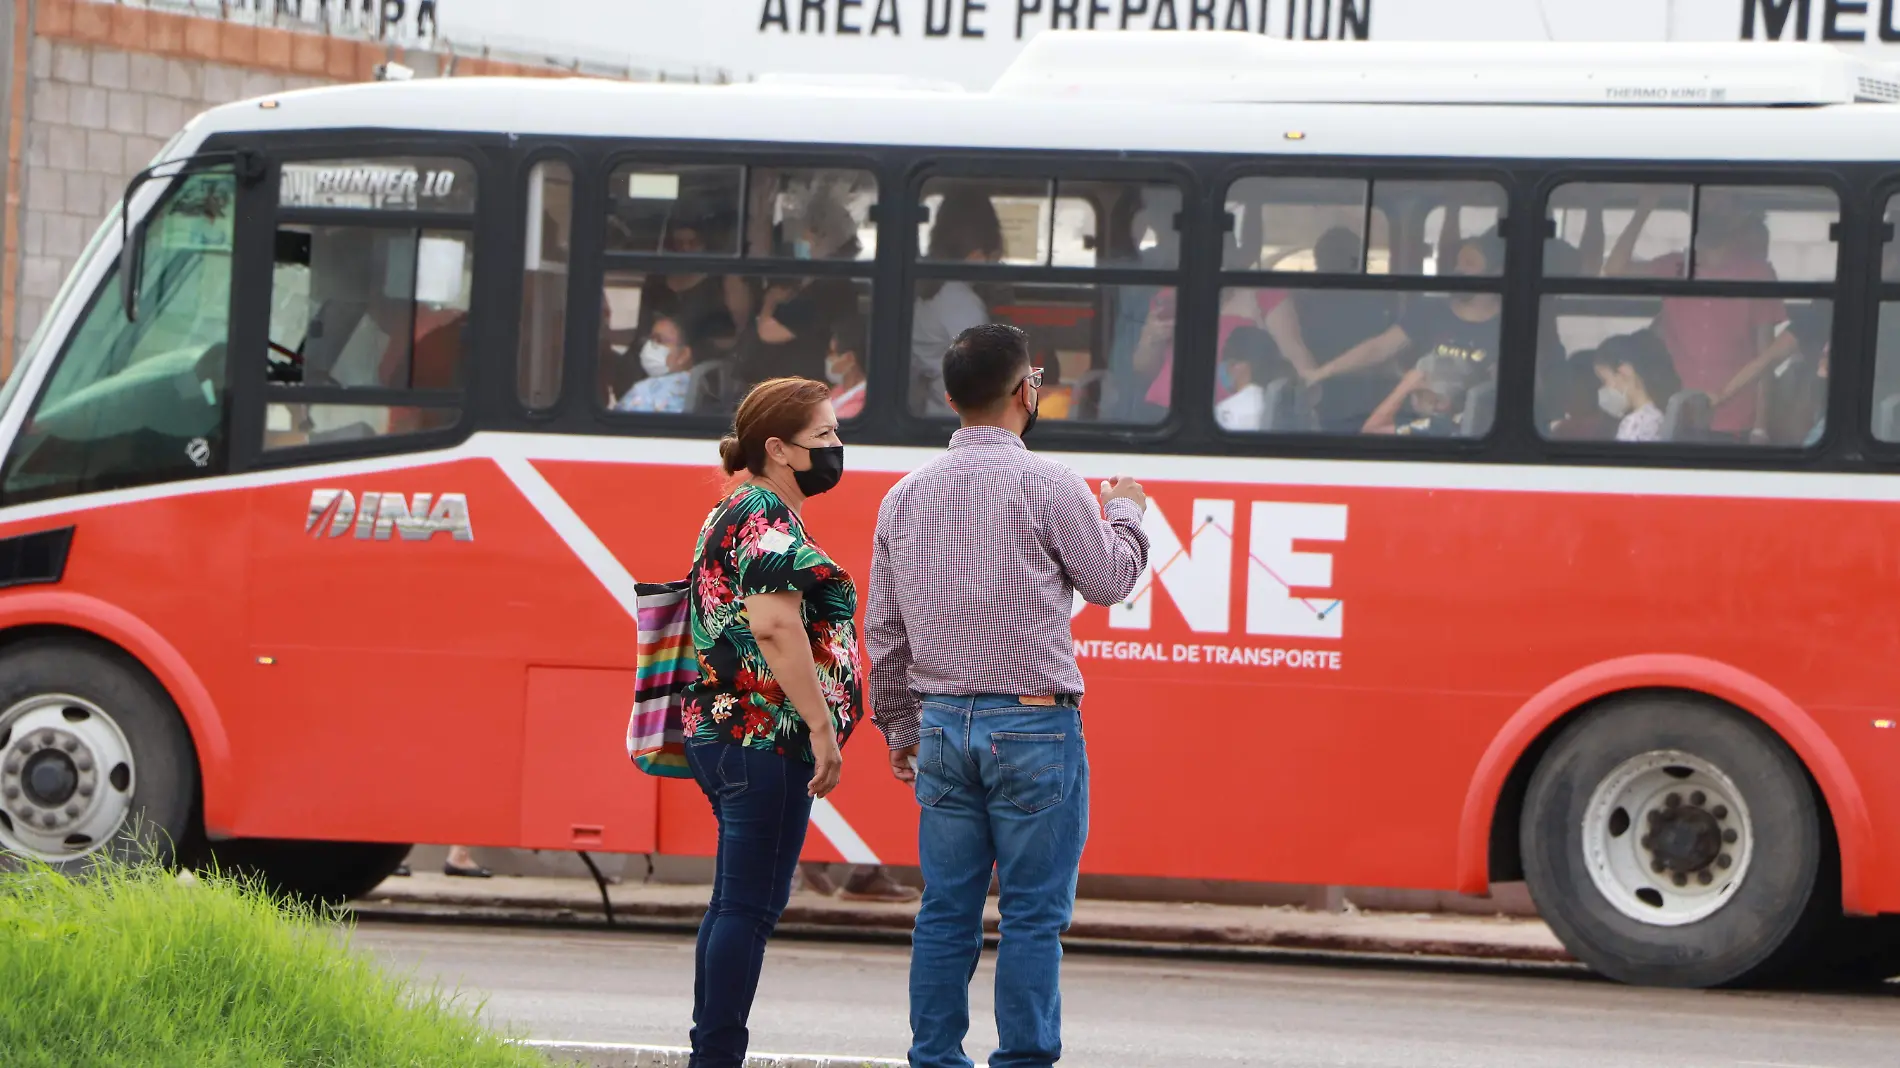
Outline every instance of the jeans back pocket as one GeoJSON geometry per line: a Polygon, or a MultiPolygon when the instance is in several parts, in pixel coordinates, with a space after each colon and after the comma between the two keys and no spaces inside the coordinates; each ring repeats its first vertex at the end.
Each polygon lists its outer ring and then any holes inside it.
{"type": "Polygon", "coordinates": [[[933,808],[947,795],[952,786],[944,772],[944,729],[940,727],[923,727],[920,732],[914,787],[915,796],[920,805],[933,808]]]}
{"type": "Polygon", "coordinates": [[[1066,765],[1066,733],[1021,733],[997,732],[990,735],[997,761],[1001,791],[1010,802],[1026,813],[1040,812],[1062,802],[1066,792],[1068,769],[1066,765]]]}
{"type": "Polygon", "coordinates": [[[686,744],[690,767],[694,772],[703,791],[710,795],[726,798],[734,797],[744,792],[749,784],[745,755],[740,745],[721,741],[689,740],[686,744]]]}

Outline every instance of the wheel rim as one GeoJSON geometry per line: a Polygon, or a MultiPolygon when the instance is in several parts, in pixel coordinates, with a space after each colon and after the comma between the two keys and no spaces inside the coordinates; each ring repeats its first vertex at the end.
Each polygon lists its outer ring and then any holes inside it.
{"type": "Polygon", "coordinates": [[[1680,926],[1701,920],[1721,909],[1743,883],[1753,851],[1752,823],[1741,790],[1717,767],[1699,756],[1680,751],[1664,750],[1645,753],[1625,761],[1598,783],[1584,815],[1583,846],[1587,867],[1599,893],[1623,915],[1653,926],[1680,926]]]}
{"type": "Polygon", "coordinates": [[[131,747],[117,724],[96,704],[69,694],[46,694],[23,700],[0,714],[0,810],[0,845],[11,852],[49,862],[64,862],[83,857],[105,846],[125,823],[132,804],[135,770],[131,747]]]}

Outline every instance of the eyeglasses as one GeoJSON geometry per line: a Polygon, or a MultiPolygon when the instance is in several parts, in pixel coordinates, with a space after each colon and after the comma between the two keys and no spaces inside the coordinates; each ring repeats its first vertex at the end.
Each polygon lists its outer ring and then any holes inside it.
{"type": "Polygon", "coordinates": [[[1041,389],[1044,380],[1045,368],[1032,366],[1029,372],[1018,386],[1026,384],[1033,389],[1041,389]]]}

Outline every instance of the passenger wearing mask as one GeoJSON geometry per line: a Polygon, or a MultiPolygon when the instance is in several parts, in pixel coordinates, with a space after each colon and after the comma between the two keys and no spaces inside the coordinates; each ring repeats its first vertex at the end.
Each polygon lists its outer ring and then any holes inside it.
{"type": "MultiPolygon", "coordinates": [[[[1420,353],[1417,364],[1405,374],[1363,426],[1364,433],[1398,433],[1398,418],[1409,399],[1427,387],[1423,380],[1431,372],[1437,385],[1457,385],[1461,403],[1467,389],[1495,379],[1502,300],[1497,293],[1461,293],[1443,297],[1416,297],[1399,321],[1382,333],[1359,344],[1321,369],[1314,382],[1364,370],[1394,359],[1408,350],[1420,353]]],[[[1466,240],[1457,250],[1452,271],[1459,276],[1486,276],[1501,259],[1501,247],[1495,241],[1479,238],[1466,240]]],[[[1445,424],[1433,423],[1410,432],[1436,433],[1445,424]]],[[[1481,433],[1489,428],[1471,428],[1470,433],[1481,433]]],[[[1432,416],[1451,414],[1432,412],[1432,416]]]]}
{"type": "Polygon", "coordinates": [[[1426,437],[1463,437],[1463,418],[1469,391],[1485,379],[1469,362],[1450,355],[1426,355],[1402,382],[1403,393],[1395,392],[1368,421],[1364,432],[1426,437]]]}
{"type": "MultiPolygon", "coordinates": [[[[941,361],[950,344],[966,329],[989,322],[988,306],[970,283],[959,280],[926,279],[918,283],[912,323],[912,371],[911,410],[919,414],[948,416],[953,414],[944,397],[941,361]]],[[[947,194],[936,209],[925,259],[931,262],[997,263],[1003,258],[1004,245],[1000,221],[988,194],[976,189],[957,189],[947,194]]]]}
{"type": "Polygon", "coordinates": [[[1218,369],[1218,386],[1227,396],[1215,404],[1215,418],[1222,429],[1239,432],[1259,431],[1265,429],[1266,400],[1263,382],[1268,376],[1267,368],[1280,362],[1269,335],[1256,327],[1242,327],[1235,330],[1224,347],[1218,369]]]}
{"type": "MultiPolygon", "coordinates": [[[[1174,289],[1151,285],[1129,285],[1104,288],[1113,306],[1111,344],[1106,365],[1110,384],[1103,398],[1101,418],[1113,421],[1156,422],[1166,414],[1148,402],[1144,394],[1153,388],[1153,368],[1142,374],[1136,369],[1136,354],[1143,342],[1148,323],[1162,310],[1165,296],[1167,317],[1171,320],[1174,289]]],[[[1180,190],[1169,186],[1143,186],[1137,195],[1119,201],[1115,217],[1109,228],[1110,243],[1100,264],[1172,271],[1179,265],[1180,235],[1177,222],[1182,207],[1180,190]]]]}
{"type": "MultiPolygon", "coordinates": [[[[737,342],[741,325],[750,321],[754,296],[740,275],[719,276],[701,273],[649,274],[641,288],[638,319],[631,332],[611,330],[603,307],[600,393],[610,407],[646,375],[637,350],[632,347],[632,338],[651,337],[654,320],[661,316],[672,317],[676,322],[693,323],[704,338],[705,351],[697,353],[702,362],[730,354],[737,342]]],[[[668,229],[663,243],[667,251],[683,256],[707,255],[705,233],[716,225],[710,217],[699,221],[689,214],[668,229]]]]}
{"type": "Polygon", "coordinates": [[[1651,442],[1664,440],[1664,409],[1672,396],[1681,389],[1681,383],[1666,349],[1655,335],[1645,331],[1608,339],[1593,353],[1592,362],[1599,383],[1599,406],[1611,418],[1618,420],[1614,440],[1629,442],[1651,442]]]}
{"type": "MultiPolygon", "coordinates": [[[[1775,329],[1789,317],[1782,301],[1774,298],[1714,299],[1699,297],[1665,297],[1653,328],[1660,335],[1686,388],[1703,392],[1717,401],[1709,429],[1730,438],[1767,441],[1760,390],[1748,372],[1760,357],[1763,366],[1777,362],[1793,352],[1794,338],[1777,339],[1775,329]]],[[[1778,277],[1768,258],[1769,235],[1761,212],[1748,210],[1734,191],[1715,190],[1703,195],[1696,227],[1694,255],[1695,277],[1706,280],[1773,282],[1778,277]]],[[[1635,261],[1633,252],[1645,225],[1660,203],[1663,191],[1652,188],[1644,193],[1630,221],[1614,245],[1604,266],[1605,276],[1688,278],[1684,253],[1673,253],[1648,261],[1635,261]]]]}
{"type": "MultiPolygon", "coordinates": [[[[753,329],[740,347],[740,380],[750,383],[786,376],[822,379],[834,324],[859,310],[856,284],[845,278],[804,277],[771,281],[765,289],[753,329]]],[[[856,258],[858,244],[857,223],[844,201],[828,186],[819,184],[788,215],[784,225],[796,258],[827,260],[856,258]]]]}
{"type": "Polygon", "coordinates": [[[624,412],[681,414],[687,412],[693,399],[689,394],[698,339],[688,337],[678,320],[665,316],[654,319],[651,335],[638,352],[644,376],[615,406],[615,410],[624,412]]]}
{"type": "Polygon", "coordinates": [[[866,323],[862,316],[854,314],[840,319],[834,326],[826,364],[826,378],[832,387],[832,402],[839,420],[848,420],[861,414],[864,404],[867,381],[864,366],[866,323]]]}

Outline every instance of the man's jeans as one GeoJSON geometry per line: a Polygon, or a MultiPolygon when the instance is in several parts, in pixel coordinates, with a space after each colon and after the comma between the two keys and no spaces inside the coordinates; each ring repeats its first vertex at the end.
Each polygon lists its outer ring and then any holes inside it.
{"type": "Polygon", "coordinates": [[[996,969],[995,1010],[1000,1049],[988,1059],[991,1068],[1050,1066],[1060,1057],[1060,936],[1071,923],[1079,862],[1088,825],[1088,770],[1078,709],[1065,706],[1025,706],[1014,696],[924,697],[916,792],[920,806],[920,861],[926,886],[914,933],[910,982],[910,1011],[914,1040],[909,1063],[916,1068],[972,1068],[962,1044],[970,1022],[968,989],[981,952],[983,916],[993,865],[1000,881],[1001,940],[996,969]]]}
{"type": "Polygon", "coordinates": [[[719,823],[716,867],[710,906],[699,928],[696,950],[691,1068],[740,1068],[746,1057],[749,1039],[748,1021],[768,940],[784,910],[808,826],[812,800],[806,793],[815,767],[799,759],[719,741],[687,741],[687,760],[719,823]]]}

